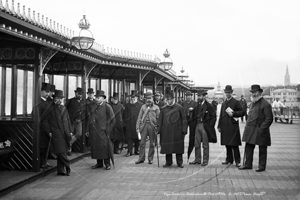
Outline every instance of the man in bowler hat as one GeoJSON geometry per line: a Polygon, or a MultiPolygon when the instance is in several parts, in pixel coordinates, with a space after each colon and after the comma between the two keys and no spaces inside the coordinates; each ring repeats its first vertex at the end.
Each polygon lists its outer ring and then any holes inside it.
{"type": "Polygon", "coordinates": [[[106,96],[103,90],[97,90],[95,97],[95,103],[89,104],[89,125],[87,131],[86,129],[86,134],[89,138],[90,145],[91,149],[91,155],[92,159],[97,159],[97,164],[91,168],[93,169],[102,168],[104,163],[106,171],[111,169],[110,161],[111,158],[113,161],[112,148],[110,139],[110,135],[114,126],[116,122],[113,110],[110,105],[105,102],[106,96]]]}
{"type": "Polygon", "coordinates": [[[143,163],[145,160],[145,156],[146,138],[149,137],[150,145],[149,144],[148,159],[148,163],[151,164],[153,163],[153,159],[155,150],[155,145],[157,130],[157,121],[159,116],[160,110],[158,106],[153,103],[153,95],[150,91],[145,93],[146,102],[141,108],[137,119],[136,128],[137,133],[141,135],[140,149],[139,158],[137,162],[135,163],[138,164],[143,163]]]}
{"type": "Polygon", "coordinates": [[[55,92],[56,87],[54,86],[56,85],[50,85],[50,89],[49,94],[47,100],[48,101],[52,102],[53,100],[53,96],[55,92]]]}
{"type": "Polygon", "coordinates": [[[259,145],[259,160],[258,167],[255,172],[260,172],[265,171],[266,167],[267,159],[267,147],[272,145],[271,144],[270,127],[273,121],[273,117],[272,108],[268,101],[263,98],[262,95],[263,90],[259,87],[261,86],[256,84],[251,86],[251,102],[247,120],[242,139],[242,141],[246,142],[245,151],[246,158],[243,166],[238,169],[245,170],[252,169],[253,158],[253,154],[255,145],[259,145]]]}
{"type": "Polygon", "coordinates": [[[72,151],[72,147],[73,143],[79,139],[82,135],[82,121],[84,117],[84,107],[82,99],[83,89],[79,87],[76,87],[78,88],[74,91],[75,93],[75,97],[71,98],[72,99],[67,100],[66,107],[69,113],[70,118],[71,122],[74,132],[74,137],[72,137],[72,139],[70,143],[70,147],[68,151],[68,155],[70,156],[72,151]]]}
{"type": "Polygon", "coordinates": [[[241,167],[240,163],[241,159],[240,154],[239,147],[241,144],[241,139],[239,127],[239,123],[238,118],[244,116],[244,110],[239,101],[232,97],[233,90],[231,85],[226,85],[224,92],[226,96],[226,100],[222,103],[218,126],[218,130],[221,136],[221,144],[226,146],[226,161],[221,163],[225,165],[231,164],[235,161],[237,167],[241,167]]]}
{"type": "Polygon", "coordinates": [[[56,153],[57,157],[57,175],[68,176],[70,175],[70,168],[69,161],[67,157],[67,150],[72,136],[71,125],[68,112],[66,108],[62,104],[62,99],[64,98],[63,91],[59,90],[55,90],[54,99],[50,109],[42,123],[43,128],[52,138],[52,144],[54,153],[56,153]]]}

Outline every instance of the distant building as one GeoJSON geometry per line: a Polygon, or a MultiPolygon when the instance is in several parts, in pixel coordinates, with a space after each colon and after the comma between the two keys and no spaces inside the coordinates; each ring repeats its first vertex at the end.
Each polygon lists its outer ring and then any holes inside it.
{"type": "Polygon", "coordinates": [[[273,101],[278,98],[279,98],[279,100],[287,106],[289,107],[294,106],[300,106],[300,91],[299,91],[296,89],[290,89],[284,88],[282,89],[271,89],[270,93],[270,97],[271,97],[273,101]]]}
{"type": "Polygon", "coordinates": [[[284,79],[284,86],[289,86],[291,84],[290,81],[290,77],[288,67],[287,65],[286,69],[286,73],[284,79]]]}
{"type": "Polygon", "coordinates": [[[225,98],[224,97],[224,93],[221,91],[221,87],[220,82],[218,82],[217,89],[214,93],[214,98],[221,99],[225,98]]]}

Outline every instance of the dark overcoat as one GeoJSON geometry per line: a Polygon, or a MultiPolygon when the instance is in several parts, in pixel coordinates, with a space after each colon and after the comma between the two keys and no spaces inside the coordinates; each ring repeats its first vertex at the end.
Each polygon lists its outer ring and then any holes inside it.
{"type": "Polygon", "coordinates": [[[160,110],[164,105],[166,104],[164,102],[160,100],[158,101],[154,100],[154,104],[158,106],[160,110]]]}
{"type": "Polygon", "coordinates": [[[56,153],[66,153],[69,146],[69,142],[71,141],[71,125],[69,115],[67,109],[62,105],[57,105],[53,103],[48,113],[42,123],[42,127],[46,130],[47,134],[52,133],[52,142],[53,152],[56,153]]]}
{"type": "Polygon", "coordinates": [[[161,154],[170,154],[174,153],[179,154],[183,154],[184,152],[184,138],[187,131],[187,120],[182,106],[176,103],[174,105],[170,106],[166,105],[163,107],[161,109],[158,120],[158,131],[160,134],[161,154]]]}
{"type": "Polygon", "coordinates": [[[143,104],[139,101],[138,100],[135,104],[127,103],[125,107],[124,118],[124,124],[126,128],[126,133],[125,135],[127,139],[137,139],[138,137],[136,130],[136,126],[137,120],[139,113],[140,110],[143,104]]]}
{"type": "MultiPolygon", "coordinates": [[[[203,125],[208,137],[209,142],[214,143],[218,142],[217,141],[217,138],[215,129],[216,117],[216,112],[211,104],[205,100],[205,101],[202,106],[202,112],[204,112],[203,121],[203,125]]],[[[201,109],[201,103],[197,103],[197,105],[192,112],[191,121],[191,131],[194,131],[196,130],[197,122],[197,116],[199,112],[199,109],[201,109]]],[[[196,135],[195,134],[195,133],[196,132],[190,134],[196,135]]]]}
{"type": "Polygon", "coordinates": [[[221,145],[238,146],[242,145],[241,144],[241,139],[238,118],[244,116],[245,112],[239,101],[235,99],[233,97],[229,100],[227,100],[223,102],[221,106],[221,110],[219,120],[218,127],[221,131],[220,136],[221,134],[221,145]],[[233,116],[231,117],[224,111],[229,107],[235,112],[233,112],[233,116]]]}
{"type": "Polygon", "coordinates": [[[95,103],[90,104],[89,107],[89,124],[88,129],[89,135],[89,139],[91,150],[91,158],[94,159],[103,159],[110,158],[110,157],[109,153],[113,150],[111,149],[112,145],[110,143],[110,134],[115,124],[115,119],[113,111],[110,105],[104,102],[100,105],[95,103]]]}
{"type": "Polygon", "coordinates": [[[122,140],[124,139],[123,126],[123,120],[124,106],[119,102],[116,104],[115,104],[111,102],[109,105],[112,107],[115,117],[115,122],[116,120],[115,126],[114,126],[110,135],[110,139],[113,140],[122,140]]]}
{"type": "Polygon", "coordinates": [[[245,127],[243,136],[242,141],[251,144],[263,146],[271,146],[270,127],[273,121],[273,117],[272,108],[270,104],[263,98],[262,98],[257,101],[258,102],[252,103],[251,102],[250,109],[248,115],[248,119],[246,123],[246,127],[245,127]]]}
{"type": "Polygon", "coordinates": [[[85,118],[85,113],[84,108],[85,108],[84,104],[82,100],[79,103],[76,97],[73,97],[75,98],[68,99],[66,103],[66,107],[69,113],[71,124],[73,125],[77,119],[83,120],[84,116],[85,118]]]}

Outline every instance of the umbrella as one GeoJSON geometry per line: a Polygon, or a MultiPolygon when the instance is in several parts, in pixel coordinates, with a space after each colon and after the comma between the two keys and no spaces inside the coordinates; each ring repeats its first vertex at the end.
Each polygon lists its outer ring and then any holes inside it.
{"type": "MultiPolygon", "coordinates": [[[[109,155],[109,159],[110,158],[113,165],[114,167],[114,161],[113,150],[111,142],[107,134],[105,134],[107,139],[107,145],[108,149],[107,150],[109,155]]],[[[105,145],[104,146],[105,148],[105,145]]]]}
{"type": "Polygon", "coordinates": [[[43,174],[44,177],[44,174],[46,166],[47,161],[50,148],[51,144],[51,141],[52,137],[50,136],[49,142],[46,153],[45,160],[43,164],[44,164],[42,175],[43,174]]]}
{"type": "Polygon", "coordinates": [[[158,139],[157,138],[158,134],[156,134],[156,140],[157,154],[158,166],[159,168],[159,159],[158,146],[158,139]]]}
{"type": "Polygon", "coordinates": [[[190,126],[189,137],[189,143],[188,150],[187,154],[188,158],[187,162],[189,162],[189,159],[192,152],[194,148],[195,138],[195,132],[194,128],[191,128],[194,126],[190,126]]]}

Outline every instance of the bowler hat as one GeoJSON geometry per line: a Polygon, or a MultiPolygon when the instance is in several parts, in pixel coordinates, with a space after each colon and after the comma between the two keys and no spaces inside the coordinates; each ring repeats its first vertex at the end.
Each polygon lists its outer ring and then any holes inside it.
{"type": "Polygon", "coordinates": [[[185,94],[185,96],[189,96],[194,95],[190,92],[192,91],[187,91],[185,94]]]}
{"type": "Polygon", "coordinates": [[[103,90],[97,90],[96,93],[97,94],[94,96],[99,97],[101,96],[105,98],[103,99],[106,99],[106,96],[103,90]]]}
{"type": "Polygon", "coordinates": [[[154,96],[161,96],[159,92],[156,92],[154,96]]]}
{"type": "Polygon", "coordinates": [[[41,91],[43,91],[43,90],[47,92],[51,91],[50,90],[50,84],[46,83],[43,82],[42,84],[41,91]]]}
{"type": "Polygon", "coordinates": [[[79,87],[77,87],[77,89],[73,92],[78,92],[76,93],[82,94],[83,93],[83,89],[79,87]]]}
{"type": "Polygon", "coordinates": [[[114,92],[112,98],[117,99],[119,98],[119,93],[114,92]]]}
{"type": "Polygon", "coordinates": [[[54,95],[54,97],[64,98],[63,91],[61,90],[55,90],[54,95]]]}
{"type": "Polygon", "coordinates": [[[233,91],[232,86],[230,85],[226,85],[224,91],[226,93],[232,93],[233,91]]]}
{"type": "Polygon", "coordinates": [[[86,93],[90,94],[93,94],[94,93],[93,88],[88,88],[88,92],[86,93]]]}
{"type": "Polygon", "coordinates": [[[147,92],[143,95],[146,97],[153,97],[153,93],[151,92],[147,92]]]}
{"type": "Polygon", "coordinates": [[[56,87],[54,86],[56,85],[50,85],[50,90],[51,92],[55,92],[56,87]]]}
{"type": "Polygon", "coordinates": [[[198,96],[203,95],[203,96],[208,94],[207,91],[208,90],[200,89],[197,91],[197,94],[198,96]]]}
{"type": "Polygon", "coordinates": [[[166,87],[165,92],[165,98],[168,99],[173,99],[174,97],[174,93],[171,89],[170,87],[166,87]]]}
{"type": "Polygon", "coordinates": [[[131,95],[129,96],[134,97],[138,97],[137,91],[133,90],[131,91],[131,95]]]}
{"type": "Polygon", "coordinates": [[[260,85],[255,84],[251,86],[251,88],[250,92],[252,93],[258,91],[263,92],[263,89],[260,88],[260,85]]]}

